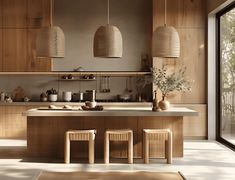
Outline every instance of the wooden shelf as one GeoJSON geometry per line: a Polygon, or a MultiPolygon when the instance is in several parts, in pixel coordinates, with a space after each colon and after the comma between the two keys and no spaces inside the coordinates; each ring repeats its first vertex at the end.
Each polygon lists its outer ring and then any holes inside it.
{"type": "Polygon", "coordinates": [[[59,81],[67,82],[80,81],[96,81],[96,79],[59,79],[59,81]]]}
{"type": "Polygon", "coordinates": [[[120,77],[131,76],[135,76],[150,75],[151,73],[151,72],[133,71],[92,71],[74,72],[65,72],[59,71],[61,72],[0,72],[0,76],[9,75],[37,75],[54,76],[59,76],[68,75],[79,76],[88,75],[92,74],[96,76],[111,76],[120,77]]]}

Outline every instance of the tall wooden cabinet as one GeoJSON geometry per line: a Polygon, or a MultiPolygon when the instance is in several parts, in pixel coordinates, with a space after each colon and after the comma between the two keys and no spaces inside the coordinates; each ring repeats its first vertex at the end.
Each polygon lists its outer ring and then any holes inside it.
{"type": "Polygon", "coordinates": [[[38,30],[42,27],[50,26],[50,0],[0,0],[0,59],[0,71],[8,72],[47,71],[51,71],[51,58],[36,58],[36,34],[38,30]]]}

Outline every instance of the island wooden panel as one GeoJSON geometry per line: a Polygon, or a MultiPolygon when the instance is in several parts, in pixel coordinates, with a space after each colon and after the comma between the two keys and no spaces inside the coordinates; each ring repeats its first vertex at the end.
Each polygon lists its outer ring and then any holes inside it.
{"type": "Polygon", "coordinates": [[[22,116],[22,112],[27,110],[26,107],[27,106],[0,106],[0,138],[5,138],[22,139],[26,139],[26,133],[27,129],[26,124],[26,117],[22,116]]]}
{"type": "MultiPolygon", "coordinates": [[[[64,135],[67,130],[76,129],[97,129],[96,142],[96,158],[103,158],[104,137],[104,133],[106,129],[132,129],[134,132],[134,157],[138,158],[142,157],[142,128],[168,128],[172,130],[173,134],[173,157],[183,157],[183,135],[182,131],[183,125],[183,117],[28,117],[27,122],[27,136],[28,156],[33,157],[45,157],[58,158],[62,159],[64,154],[64,135]]],[[[87,148],[87,143],[80,143],[74,142],[72,145],[71,157],[87,157],[88,153],[87,148]]],[[[127,148],[126,144],[120,143],[111,143],[111,157],[124,158],[126,157],[127,148]]],[[[153,145],[151,148],[151,153],[150,153],[152,157],[160,157],[163,155],[164,147],[158,147],[153,145]]]]}

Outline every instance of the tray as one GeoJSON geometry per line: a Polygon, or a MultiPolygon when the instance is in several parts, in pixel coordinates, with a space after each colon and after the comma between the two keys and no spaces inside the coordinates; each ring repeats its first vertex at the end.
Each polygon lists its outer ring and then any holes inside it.
{"type": "Polygon", "coordinates": [[[86,111],[102,111],[103,110],[103,106],[97,106],[93,108],[91,108],[87,106],[82,106],[82,109],[86,111]]]}

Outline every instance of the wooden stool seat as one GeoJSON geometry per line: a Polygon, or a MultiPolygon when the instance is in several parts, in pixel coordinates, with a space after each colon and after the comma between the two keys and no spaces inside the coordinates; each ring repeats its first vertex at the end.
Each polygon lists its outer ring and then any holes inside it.
{"type": "Polygon", "coordinates": [[[70,141],[89,141],[89,163],[92,164],[94,163],[94,145],[96,130],[70,130],[66,132],[65,137],[65,163],[68,164],[70,163],[70,141]]]}
{"type": "Polygon", "coordinates": [[[109,141],[128,141],[128,163],[131,164],[133,163],[133,131],[128,129],[124,129],[120,130],[108,130],[105,132],[104,149],[104,161],[107,165],[109,162],[109,141]]]}
{"type": "Polygon", "coordinates": [[[172,163],[172,132],[168,129],[144,129],[143,132],[143,147],[144,161],[145,163],[149,163],[149,147],[150,141],[159,141],[164,142],[165,146],[165,158],[167,159],[167,163],[170,164],[172,163]]]}

